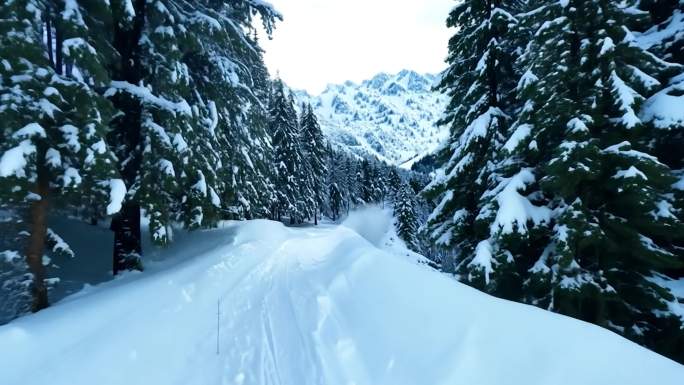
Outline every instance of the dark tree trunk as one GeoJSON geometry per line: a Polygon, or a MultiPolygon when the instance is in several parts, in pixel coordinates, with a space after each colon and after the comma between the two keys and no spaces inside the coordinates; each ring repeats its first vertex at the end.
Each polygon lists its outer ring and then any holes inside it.
{"type": "Polygon", "coordinates": [[[63,75],[63,55],[62,51],[63,45],[63,35],[60,28],[58,22],[55,26],[55,61],[54,68],[58,75],[63,75]]]}
{"type": "MultiPolygon", "coordinates": [[[[119,93],[111,99],[115,107],[124,113],[112,122],[112,131],[109,138],[119,160],[119,171],[129,191],[136,182],[139,175],[142,162],[142,139],[141,134],[142,104],[137,98],[126,93],[119,93]]],[[[146,0],[134,0],[135,15],[134,24],[114,22],[114,46],[120,56],[120,60],[113,70],[113,80],[123,81],[137,85],[144,79],[144,70],[141,59],[141,48],[139,43],[141,38],[145,20],[146,0]],[[123,24],[129,28],[122,28],[123,24]]],[[[129,196],[122,206],[122,210],[113,219],[111,228],[115,234],[113,257],[113,273],[129,270],[142,270],[141,257],[142,253],[140,223],[140,205],[135,198],[129,196]]]]}
{"type": "Polygon", "coordinates": [[[115,275],[120,272],[132,270],[142,270],[141,257],[142,253],[141,240],[140,215],[140,206],[134,202],[128,201],[123,205],[121,210],[112,221],[112,228],[115,236],[113,254],[113,274],[115,275]]]}
{"type": "Polygon", "coordinates": [[[41,199],[32,201],[29,211],[30,219],[30,233],[26,253],[26,258],[27,264],[32,275],[32,293],[33,297],[31,309],[34,313],[49,306],[47,288],[45,284],[45,269],[43,262],[47,233],[47,218],[48,206],[49,184],[47,170],[45,167],[45,150],[44,146],[39,146],[37,162],[38,166],[36,183],[33,192],[41,197],[41,199]]]}
{"type": "Polygon", "coordinates": [[[47,35],[46,45],[48,56],[50,64],[54,66],[53,43],[52,28],[51,15],[51,11],[49,5],[46,10],[46,14],[45,19],[46,23],[45,28],[46,26],[46,37],[47,35]]]}

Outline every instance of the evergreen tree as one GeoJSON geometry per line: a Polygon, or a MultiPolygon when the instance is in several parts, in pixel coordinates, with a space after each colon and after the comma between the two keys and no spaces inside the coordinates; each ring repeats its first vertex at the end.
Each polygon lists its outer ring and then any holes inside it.
{"type": "Polygon", "coordinates": [[[387,184],[388,182],[388,190],[390,194],[390,199],[394,200],[401,186],[402,181],[399,174],[395,168],[391,168],[389,172],[388,179],[387,184]]]}
{"type": "Polygon", "coordinates": [[[340,217],[340,210],[342,206],[342,195],[337,183],[331,183],[329,189],[329,204],[331,212],[332,220],[335,221],[340,217]]]}
{"type": "Polygon", "coordinates": [[[419,244],[417,236],[418,224],[416,213],[414,209],[413,194],[411,188],[406,184],[401,184],[394,199],[394,209],[395,225],[398,235],[406,244],[409,249],[415,251],[419,251],[419,244]]]}
{"type": "Polygon", "coordinates": [[[518,1],[475,0],[461,2],[450,13],[447,24],[459,30],[449,42],[449,67],[438,87],[452,98],[441,124],[450,126],[450,145],[445,146],[440,156],[444,164],[434,181],[426,188],[425,195],[432,199],[439,198],[440,202],[428,221],[426,230],[430,238],[438,245],[456,249],[469,260],[461,264],[462,274],[469,283],[481,288],[490,285],[489,272],[491,263],[504,264],[509,260],[506,255],[491,255],[488,240],[490,233],[489,228],[482,223],[483,216],[489,216],[487,192],[496,188],[497,171],[493,161],[502,147],[515,108],[513,102],[515,76],[512,64],[516,50],[515,30],[518,20],[509,13],[518,5],[518,1]]]}
{"type": "Polygon", "coordinates": [[[3,3],[0,7],[0,116],[4,124],[0,132],[0,182],[0,203],[22,212],[26,226],[19,234],[27,234],[24,240],[21,235],[16,241],[27,244],[24,250],[6,251],[15,256],[23,255],[31,278],[32,310],[37,311],[48,306],[47,279],[44,266],[46,262],[46,245],[58,243],[63,252],[74,255],[57,234],[47,227],[51,208],[81,210],[88,204],[87,211],[100,217],[116,213],[120,208],[125,188],[121,180],[116,178],[114,159],[104,139],[112,110],[108,102],[95,91],[108,82],[103,55],[108,52],[94,49],[98,35],[88,33],[98,27],[92,15],[105,17],[108,11],[104,4],[88,4],[88,9],[76,2],[16,0],[3,3]]]}
{"type": "Polygon", "coordinates": [[[293,224],[306,216],[302,206],[303,198],[301,192],[304,160],[300,145],[297,118],[292,99],[286,93],[282,81],[278,80],[275,83],[270,114],[270,130],[273,140],[273,157],[276,170],[275,182],[276,200],[274,210],[275,218],[280,221],[284,215],[288,215],[293,224]]]}
{"type": "MultiPolygon", "coordinates": [[[[515,102],[504,93],[494,98],[505,115],[497,115],[495,131],[490,116],[474,125],[463,119],[455,126],[463,128],[451,137],[453,153],[441,175],[426,189],[431,196],[441,195],[441,202],[428,221],[429,234],[438,243],[458,250],[456,268],[465,282],[501,297],[526,302],[604,326],[676,359],[682,343],[681,320],[669,309],[675,299],[662,282],[666,273],[682,268],[681,238],[684,234],[673,187],[677,180],[669,167],[657,158],[657,137],[639,114],[644,101],[680,68],[644,50],[629,28],[645,24],[647,15],[628,2],[539,0],[527,2],[527,9],[517,16],[518,33],[527,33],[530,41],[517,63],[520,79],[508,95],[518,94],[515,102]]],[[[481,87],[475,82],[458,82],[451,95],[462,95],[450,107],[454,122],[466,107],[472,110],[479,105],[466,99],[481,87]]],[[[455,50],[468,36],[467,22],[458,36],[452,39],[452,61],[457,69],[479,57],[466,50],[455,50]]],[[[453,65],[444,80],[453,83],[453,65]]],[[[463,12],[475,10],[475,6],[463,5],[463,12]]]]}
{"type": "Polygon", "coordinates": [[[673,204],[672,185],[675,180],[670,169],[650,153],[653,136],[638,116],[640,105],[654,90],[658,78],[666,78],[674,66],[656,58],[636,44],[628,26],[639,23],[642,15],[623,5],[605,1],[585,2],[570,0],[569,4],[544,2],[528,22],[537,28],[526,56],[529,83],[524,86],[528,102],[534,107],[521,114],[519,127],[528,127],[536,154],[520,154],[532,168],[520,167],[521,173],[534,173],[539,176],[538,192],[545,197],[545,206],[553,212],[551,220],[534,221],[547,223],[548,238],[544,237],[536,250],[542,256],[531,268],[532,275],[526,285],[526,299],[541,306],[608,327],[659,351],[672,354],[672,347],[659,341],[682,337],[677,316],[668,313],[672,295],[655,281],[658,273],[682,266],[683,254],[676,245],[684,235],[684,228],[672,209],[673,204]]]}
{"type": "Polygon", "coordinates": [[[325,160],[326,158],[326,149],[325,140],[319,124],[311,106],[309,105],[303,109],[302,116],[302,134],[303,154],[307,161],[311,191],[315,200],[314,215],[315,224],[317,224],[318,218],[318,214],[322,208],[325,196],[325,177],[327,172],[325,160]]]}
{"type": "Polygon", "coordinates": [[[166,244],[170,238],[169,223],[179,220],[190,229],[214,225],[220,217],[243,217],[253,208],[248,197],[263,204],[263,198],[254,192],[268,190],[270,184],[264,176],[265,166],[258,167],[254,164],[265,158],[269,142],[262,139],[266,127],[263,108],[251,90],[255,87],[251,73],[262,65],[259,50],[247,36],[254,13],[259,14],[269,31],[277,14],[265,4],[249,1],[221,2],[207,1],[187,2],[179,0],[134,1],[112,0],[113,19],[113,45],[118,55],[112,65],[114,82],[106,94],[121,112],[113,122],[110,138],[120,160],[119,169],[130,191],[122,212],[111,224],[115,233],[114,272],[140,267],[140,211],[143,207],[150,217],[150,233],[157,244],[166,244]],[[254,123],[252,133],[247,123],[254,123]]]}
{"type": "MultiPolygon", "coordinates": [[[[667,62],[680,64],[679,70],[667,81],[661,82],[655,79],[652,82],[661,89],[644,102],[641,118],[650,126],[649,130],[654,133],[653,148],[653,154],[662,162],[671,168],[678,179],[674,186],[675,199],[674,204],[675,208],[681,212],[684,208],[684,153],[679,149],[684,148],[684,119],[678,109],[671,106],[684,104],[684,65],[684,40],[684,2],[675,0],[641,0],[640,6],[650,13],[652,21],[637,37],[637,43],[667,62]]],[[[684,269],[672,271],[676,276],[684,276],[684,269]]]]}

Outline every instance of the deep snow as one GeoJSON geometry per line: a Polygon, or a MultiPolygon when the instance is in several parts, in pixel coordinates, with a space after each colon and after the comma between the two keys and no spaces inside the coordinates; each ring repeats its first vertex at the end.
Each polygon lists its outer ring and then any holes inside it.
{"type": "Polygon", "coordinates": [[[375,385],[582,384],[682,384],[684,367],[596,326],[530,307],[490,297],[416,262],[394,237],[387,211],[370,209],[353,214],[344,224],[293,229],[264,220],[225,224],[222,228],[179,237],[165,257],[142,274],[131,274],[77,293],[46,310],[0,327],[0,384],[144,385],[277,384],[375,385]],[[220,299],[220,318],[217,324],[217,307],[220,299]]]}

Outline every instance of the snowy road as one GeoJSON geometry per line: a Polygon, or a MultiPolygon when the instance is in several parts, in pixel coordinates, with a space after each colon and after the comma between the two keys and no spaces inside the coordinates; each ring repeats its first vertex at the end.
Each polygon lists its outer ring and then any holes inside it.
{"type": "Polygon", "coordinates": [[[201,233],[202,241],[173,246],[168,260],[183,260],[143,274],[133,274],[71,297],[45,311],[0,327],[0,385],[37,384],[199,385],[224,384],[358,385],[505,384],[681,384],[684,367],[597,327],[530,307],[491,298],[395,253],[387,251],[384,243],[391,229],[386,213],[376,209],[357,214],[345,226],[293,229],[269,221],[251,221],[201,233]],[[217,324],[217,302],[222,304],[217,324]]]}

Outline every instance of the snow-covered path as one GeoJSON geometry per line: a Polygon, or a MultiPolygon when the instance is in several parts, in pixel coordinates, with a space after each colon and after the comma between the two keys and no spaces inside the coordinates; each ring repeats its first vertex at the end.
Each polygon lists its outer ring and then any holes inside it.
{"type": "Polygon", "coordinates": [[[200,385],[223,384],[359,385],[504,384],[681,384],[684,367],[646,350],[598,327],[530,307],[491,298],[382,247],[391,229],[385,212],[375,209],[357,214],[346,226],[291,229],[270,221],[251,221],[201,233],[202,242],[178,245],[170,251],[177,263],[142,274],[133,274],[71,297],[45,311],[0,327],[0,385],[36,384],[200,385]],[[217,324],[217,306],[220,299],[220,318],[217,324]]]}

